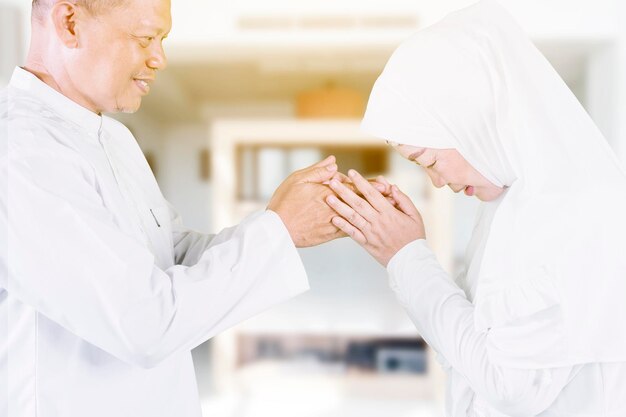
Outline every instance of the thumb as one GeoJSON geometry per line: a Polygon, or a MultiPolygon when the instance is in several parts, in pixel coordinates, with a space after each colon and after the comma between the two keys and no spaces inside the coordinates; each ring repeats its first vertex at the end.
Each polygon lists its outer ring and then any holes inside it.
{"type": "Polygon", "coordinates": [[[399,209],[403,212],[411,217],[415,218],[420,216],[419,212],[408,196],[399,190],[397,186],[393,185],[391,188],[392,197],[396,202],[399,209]]]}
{"type": "Polygon", "coordinates": [[[330,181],[337,173],[338,166],[334,163],[331,164],[320,166],[317,164],[303,170],[298,173],[298,181],[308,183],[324,183],[330,181]]]}
{"type": "Polygon", "coordinates": [[[310,168],[315,167],[322,167],[336,163],[336,159],[334,155],[329,155],[323,160],[311,166],[310,168]]]}

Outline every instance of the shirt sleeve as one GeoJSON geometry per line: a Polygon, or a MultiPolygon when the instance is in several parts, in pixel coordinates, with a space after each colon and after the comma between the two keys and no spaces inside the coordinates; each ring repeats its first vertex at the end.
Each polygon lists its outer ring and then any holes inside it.
{"type": "Polygon", "coordinates": [[[0,285],[12,296],[86,341],[127,362],[151,368],[176,352],[191,349],[221,331],[308,289],[308,281],[301,261],[287,230],[277,214],[270,211],[255,213],[236,226],[204,240],[188,235],[179,239],[178,245],[187,239],[186,263],[163,269],[156,267],[153,256],[144,243],[122,231],[101,198],[93,167],[71,149],[11,149],[11,143],[7,154],[0,156],[0,177],[5,188],[0,194],[0,230],[6,231],[6,238],[0,242],[0,268],[9,272],[0,276],[0,285]]]}
{"type": "Polygon", "coordinates": [[[420,239],[408,244],[397,253],[388,264],[390,286],[424,339],[439,355],[439,360],[449,372],[455,372],[465,379],[473,391],[493,408],[509,416],[520,416],[537,415],[550,406],[577,371],[577,368],[559,368],[532,370],[507,368],[496,365],[490,361],[486,346],[490,331],[480,332],[474,328],[474,307],[462,291],[442,268],[424,240],[420,239]]]}
{"type": "Polygon", "coordinates": [[[167,205],[170,215],[170,219],[172,230],[172,238],[174,249],[175,264],[189,266],[193,265],[199,261],[206,249],[208,249],[212,241],[216,235],[201,233],[190,229],[184,226],[181,217],[171,204],[167,201],[167,205]]]}

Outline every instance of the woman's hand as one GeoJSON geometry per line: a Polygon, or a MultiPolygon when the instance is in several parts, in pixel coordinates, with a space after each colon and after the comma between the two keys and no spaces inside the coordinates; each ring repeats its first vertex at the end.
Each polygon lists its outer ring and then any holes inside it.
{"type": "MultiPolygon", "coordinates": [[[[386,179],[386,178],[381,175],[374,179],[368,179],[367,181],[377,190],[395,207],[397,207],[397,202],[393,198],[391,194],[392,190],[392,186],[386,179]]],[[[360,197],[364,197],[352,181],[351,178],[340,172],[338,172],[330,179],[336,179],[343,184],[360,197]]],[[[328,181],[324,184],[329,185],[331,181],[328,181]]]]}
{"type": "Polygon", "coordinates": [[[327,197],[326,201],[332,209],[336,211],[338,215],[332,219],[332,223],[361,245],[380,263],[385,266],[398,251],[407,244],[417,239],[425,239],[425,231],[421,216],[409,198],[395,186],[391,186],[391,196],[396,205],[391,202],[370,183],[354,170],[349,170],[349,176],[362,198],[344,184],[336,179],[330,180],[330,186],[340,199],[332,195],[327,197]]]}

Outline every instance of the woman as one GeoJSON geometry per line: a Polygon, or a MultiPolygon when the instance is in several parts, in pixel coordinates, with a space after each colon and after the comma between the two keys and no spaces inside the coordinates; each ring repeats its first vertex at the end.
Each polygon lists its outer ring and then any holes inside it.
{"type": "Polygon", "coordinates": [[[395,52],[373,88],[362,128],[393,143],[399,153],[423,167],[436,187],[446,186],[483,201],[467,254],[465,271],[454,283],[442,269],[428,247],[420,214],[407,197],[394,186],[391,192],[396,207],[355,171],[349,173],[362,198],[337,180],[330,183],[339,198],[331,196],[326,201],[339,215],[332,221],[388,269],[391,286],[425,340],[433,347],[448,374],[446,407],[448,416],[626,416],[626,244],[626,179],[611,149],[571,92],[506,11],[493,1],[484,1],[448,17],[404,42],[395,52]]]}

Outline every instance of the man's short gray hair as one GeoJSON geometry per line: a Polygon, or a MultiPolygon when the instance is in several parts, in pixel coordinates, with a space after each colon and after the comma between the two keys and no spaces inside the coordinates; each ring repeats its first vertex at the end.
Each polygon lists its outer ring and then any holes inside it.
{"type": "MultiPolygon", "coordinates": [[[[128,0],[76,0],[75,3],[83,7],[91,14],[95,16],[112,9],[118,7],[128,0]]],[[[32,17],[41,21],[43,18],[50,9],[58,0],[32,0],[32,17]]]]}

